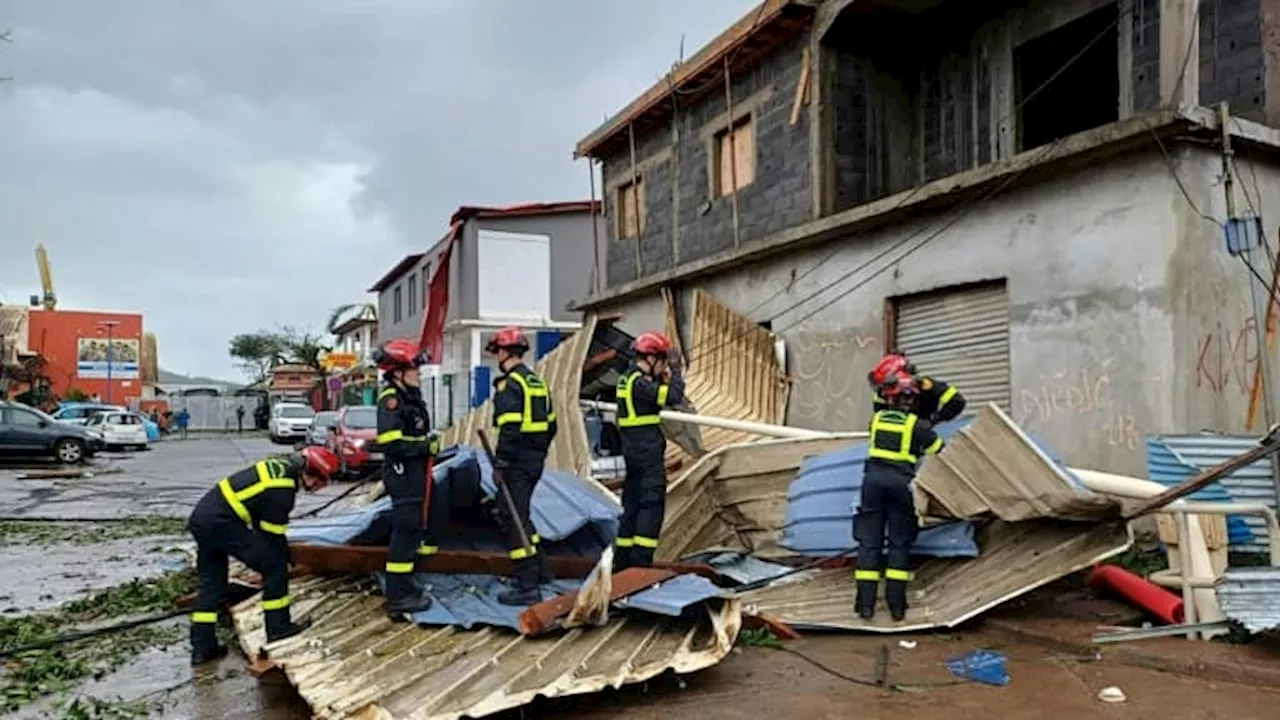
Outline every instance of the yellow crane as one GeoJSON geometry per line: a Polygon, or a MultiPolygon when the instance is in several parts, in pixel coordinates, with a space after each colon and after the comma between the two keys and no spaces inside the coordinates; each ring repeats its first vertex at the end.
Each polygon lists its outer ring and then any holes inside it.
{"type": "Polygon", "coordinates": [[[42,243],[37,245],[35,252],[42,288],[42,304],[46,310],[55,310],[57,303],[47,251],[42,243]]]}

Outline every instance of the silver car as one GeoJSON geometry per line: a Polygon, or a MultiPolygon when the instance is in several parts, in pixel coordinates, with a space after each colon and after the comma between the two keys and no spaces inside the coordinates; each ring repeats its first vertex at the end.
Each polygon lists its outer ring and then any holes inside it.
{"type": "Polygon", "coordinates": [[[339,413],[332,411],[324,411],[316,414],[310,431],[307,438],[307,444],[323,446],[327,444],[328,436],[331,429],[336,425],[339,413]]]}

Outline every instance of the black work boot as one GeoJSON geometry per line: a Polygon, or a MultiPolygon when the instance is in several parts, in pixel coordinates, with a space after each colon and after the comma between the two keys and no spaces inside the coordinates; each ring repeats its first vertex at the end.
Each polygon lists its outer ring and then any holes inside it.
{"type": "Polygon", "coordinates": [[[223,658],[228,654],[228,649],[218,642],[216,634],[216,625],[212,623],[192,623],[190,630],[190,639],[192,647],[191,665],[196,666],[223,658]]]}
{"type": "Polygon", "coordinates": [[[886,580],[886,603],[889,607],[892,619],[896,622],[900,622],[905,618],[908,607],[907,600],[907,582],[900,580],[886,580]]]}
{"type": "Polygon", "coordinates": [[[264,615],[267,643],[273,643],[300,634],[310,627],[310,621],[295,623],[291,621],[290,612],[288,608],[281,609],[264,611],[264,615]]]}
{"type": "Polygon", "coordinates": [[[865,620],[874,618],[879,582],[874,580],[857,580],[856,585],[855,609],[859,617],[865,620]]]}
{"type": "Polygon", "coordinates": [[[555,579],[549,568],[547,557],[541,551],[534,557],[537,564],[538,578],[538,585],[550,585],[555,579]]]}
{"type": "Polygon", "coordinates": [[[514,575],[509,589],[499,595],[497,599],[500,604],[511,606],[528,606],[541,602],[541,594],[538,587],[539,571],[537,556],[517,561],[514,575]]]}
{"type": "Polygon", "coordinates": [[[388,616],[394,621],[407,621],[409,615],[427,610],[432,606],[432,601],[425,586],[417,581],[412,575],[387,573],[385,577],[386,581],[386,587],[384,609],[388,616]]]}
{"type": "Polygon", "coordinates": [[[631,548],[618,546],[615,545],[613,560],[611,571],[614,574],[633,566],[631,548]]]}

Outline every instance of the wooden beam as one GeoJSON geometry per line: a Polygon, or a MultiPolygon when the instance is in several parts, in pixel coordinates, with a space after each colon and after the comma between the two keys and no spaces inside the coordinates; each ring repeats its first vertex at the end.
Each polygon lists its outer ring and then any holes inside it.
{"type": "Polygon", "coordinates": [[[1213,483],[1222,477],[1253,463],[1272,453],[1280,451],[1280,437],[1276,427],[1254,447],[1243,453],[1227,460],[1143,502],[1125,515],[1125,519],[1130,520],[1160,509],[1213,483]]]}
{"type": "Polygon", "coordinates": [[[811,63],[810,48],[806,46],[802,51],[802,66],[800,76],[796,86],[794,98],[788,125],[794,126],[799,122],[801,110],[808,97],[808,88],[810,83],[811,63]]]}
{"type": "Polygon", "coordinates": [[[589,358],[585,361],[582,370],[584,374],[590,372],[598,367],[607,363],[616,358],[618,353],[616,349],[610,348],[589,358]]]}
{"type": "MultiPolygon", "coordinates": [[[[573,591],[531,606],[520,615],[518,622],[520,633],[533,636],[544,634],[558,625],[558,621],[567,615],[573,608],[579,592],[573,591]]],[[[612,576],[611,581],[610,603],[642,591],[677,576],[676,571],[651,568],[628,568],[612,576]]]]}

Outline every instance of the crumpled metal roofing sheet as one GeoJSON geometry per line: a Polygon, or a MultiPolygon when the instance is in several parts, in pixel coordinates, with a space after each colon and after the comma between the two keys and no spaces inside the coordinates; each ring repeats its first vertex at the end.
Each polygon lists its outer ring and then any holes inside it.
{"type": "Polygon", "coordinates": [[[675,617],[681,616],[687,609],[707,600],[725,597],[725,592],[709,580],[699,575],[687,574],[678,576],[635,594],[622,598],[614,603],[614,607],[645,611],[675,617]]]}
{"type": "MultiPolygon", "coordinates": [[[[781,425],[785,418],[789,382],[777,356],[773,334],[717,301],[707,292],[696,288],[692,293],[690,313],[692,339],[686,350],[688,365],[684,370],[687,398],[698,414],[781,425]]],[[[708,453],[724,446],[762,439],[758,435],[720,428],[702,427],[699,431],[701,448],[708,453]]],[[[669,443],[666,459],[668,465],[678,461],[687,469],[694,460],[675,443],[669,443]]]]}
{"type": "MultiPolygon", "coordinates": [[[[1148,475],[1151,480],[1171,487],[1254,447],[1257,437],[1199,434],[1150,436],[1147,440],[1148,475]]],[[[1191,495],[1191,499],[1198,501],[1256,503],[1276,509],[1276,498],[1270,459],[1262,459],[1235,472],[1191,495]]],[[[1263,519],[1254,515],[1229,515],[1227,519],[1229,541],[1232,551],[1265,553],[1269,551],[1267,531],[1263,519]]]]}
{"type": "MultiPolygon", "coordinates": [[[[456,627],[428,628],[388,621],[381,607],[381,598],[367,593],[367,580],[306,578],[293,582],[295,616],[317,621],[305,633],[269,646],[267,652],[321,720],[356,718],[363,720],[449,720],[464,717],[481,717],[527,704],[537,696],[558,697],[589,693],[650,679],[666,671],[686,673],[711,667],[727,657],[742,625],[738,600],[710,600],[694,620],[631,612],[616,615],[603,627],[580,628],[530,639],[499,627],[467,631],[456,627]]],[[[242,646],[252,658],[266,642],[256,596],[232,609],[242,646]]]]}
{"type": "MultiPolygon", "coordinates": [[[[434,573],[417,573],[416,578],[425,585],[433,600],[431,608],[413,614],[413,621],[419,625],[436,626],[456,626],[468,629],[477,626],[493,626],[519,630],[519,616],[526,608],[503,605],[496,598],[509,587],[502,578],[490,575],[453,575],[434,573]]],[[[560,594],[577,590],[582,584],[575,580],[558,580],[542,587],[542,597],[546,601],[560,594]]],[[[379,573],[379,585],[383,583],[383,575],[379,573]]]]}
{"type": "Polygon", "coordinates": [[[719,551],[711,550],[706,552],[697,554],[689,558],[690,562],[707,564],[714,568],[719,574],[741,584],[751,583],[774,578],[792,571],[793,567],[756,558],[737,551],[719,551]]]}
{"type": "Polygon", "coordinates": [[[1226,617],[1239,623],[1251,632],[1256,633],[1280,628],[1280,567],[1238,567],[1228,569],[1223,580],[1216,588],[1221,609],[1226,617]]]}

